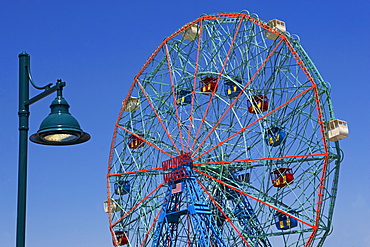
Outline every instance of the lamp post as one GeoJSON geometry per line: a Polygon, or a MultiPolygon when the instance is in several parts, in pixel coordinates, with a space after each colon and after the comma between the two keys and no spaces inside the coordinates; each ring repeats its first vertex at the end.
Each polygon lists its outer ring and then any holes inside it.
{"type": "Polygon", "coordinates": [[[71,145],[85,142],[90,139],[90,135],[82,131],[78,122],[68,111],[69,107],[68,103],[62,96],[62,92],[63,88],[66,84],[59,79],[54,87],[51,83],[43,87],[36,86],[32,79],[30,72],[30,55],[23,51],[19,56],[19,119],[19,157],[18,180],[17,222],[16,243],[16,247],[25,247],[26,213],[26,200],[27,178],[27,169],[29,117],[30,113],[29,108],[30,105],[51,94],[57,91],[57,96],[50,106],[51,112],[41,124],[38,132],[30,137],[30,141],[45,145],[71,145]],[[35,89],[44,91],[30,99],[29,96],[29,86],[30,82],[35,89]]]}

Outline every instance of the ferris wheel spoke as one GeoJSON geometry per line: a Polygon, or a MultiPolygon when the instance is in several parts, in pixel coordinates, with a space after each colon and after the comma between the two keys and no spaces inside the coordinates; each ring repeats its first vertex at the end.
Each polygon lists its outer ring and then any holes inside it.
{"type": "Polygon", "coordinates": [[[143,87],[139,81],[140,80],[136,80],[136,81],[145,97],[155,115],[163,128],[163,129],[173,145],[173,146],[176,150],[178,154],[180,154],[180,150],[177,147],[172,137],[164,123],[157,110],[153,105],[150,98],[149,99],[148,95],[143,87]]]}
{"type": "MultiPolygon", "coordinates": [[[[132,171],[119,173],[112,173],[107,176],[109,177],[120,176],[133,174],[146,173],[153,171],[161,170],[162,168],[163,167],[159,167],[155,168],[145,169],[132,171]]],[[[145,175],[149,175],[151,174],[147,174],[145,175]]]]}
{"type": "Polygon", "coordinates": [[[137,203],[130,209],[121,217],[115,222],[111,225],[111,228],[115,226],[117,224],[123,219],[130,214],[144,202],[152,195],[162,187],[166,184],[164,182],[160,184],[153,190],[148,194],[141,200],[137,203]]]}
{"type": "Polygon", "coordinates": [[[314,87],[310,87],[299,94],[292,98],[288,101],[276,108],[268,113],[257,119],[248,125],[244,127],[240,130],[226,139],[222,141],[218,144],[214,146],[207,151],[192,159],[195,160],[196,160],[200,158],[206,154],[210,152],[216,148],[222,145],[231,139],[237,136],[252,126],[257,123],[261,120],[270,115],[274,112],[283,107],[291,102],[295,100],[306,93],[314,87]]]}
{"type": "Polygon", "coordinates": [[[232,227],[238,235],[243,241],[246,245],[250,247],[250,245],[247,241],[243,236],[242,234],[233,223],[231,220],[224,211],[219,205],[216,201],[215,199],[209,192],[206,188],[200,181],[201,180],[197,179],[197,183],[200,185],[203,190],[208,196],[212,202],[215,207],[222,213],[223,217],[225,217],[226,220],[232,227]]]}
{"type": "MultiPolygon", "coordinates": [[[[314,212],[309,212],[305,205],[308,200],[312,200],[315,195],[314,191],[310,194],[307,193],[306,196],[296,193],[295,190],[309,191],[309,187],[315,186],[312,181],[314,180],[312,176],[307,177],[306,173],[311,174],[315,172],[310,168],[304,171],[300,174],[296,174],[292,184],[287,184],[284,190],[277,191],[278,194],[271,194],[269,196],[265,195],[272,189],[266,189],[262,191],[251,185],[258,180],[250,181],[250,173],[245,174],[246,169],[253,169],[265,167],[269,164],[269,161],[277,161],[281,164],[290,164],[292,168],[299,166],[303,168],[305,162],[320,162],[327,156],[324,154],[312,154],[310,155],[301,155],[253,159],[240,160],[213,162],[196,163],[192,164],[198,169],[211,176],[216,177],[222,181],[232,185],[239,183],[247,178],[247,186],[243,190],[244,192],[246,188],[249,192],[254,191],[254,194],[262,194],[265,201],[273,202],[276,205],[282,206],[282,208],[289,209],[292,207],[299,209],[301,214],[305,213],[312,216],[307,218],[308,221],[310,218],[313,225],[312,217],[314,216],[314,212]],[[282,195],[282,193],[287,197],[289,193],[291,194],[290,199],[292,199],[290,206],[284,204],[280,201],[273,198],[271,196],[282,195]]],[[[270,166],[274,165],[270,162],[270,166]]],[[[274,180],[272,180],[272,184],[274,184],[274,180]]]]}
{"type": "Polygon", "coordinates": [[[175,108],[175,113],[177,121],[177,125],[179,136],[181,146],[182,154],[185,150],[183,140],[183,135],[181,125],[181,120],[179,114],[178,106],[176,100],[176,95],[174,82],[173,77],[172,65],[171,60],[168,49],[167,43],[166,42],[164,46],[165,48],[165,52],[168,68],[170,80],[171,88],[173,99],[173,104],[175,108]]]}
{"type": "MultiPolygon", "coordinates": [[[[325,151],[328,152],[328,148],[326,140],[326,136],[324,135],[325,131],[325,128],[323,118],[323,113],[321,107],[320,99],[317,87],[317,83],[314,80],[308,68],[306,67],[304,62],[298,52],[288,40],[287,37],[284,37],[289,48],[291,52],[294,57],[295,60],[296,58],[297,63],[305,74],[312,85],[314,89],[314,94],[316,102],[316,107],[318,115],[319,123],[322,135],[323,145],[325,151]]],[[[302,50],[304,49],[299,48],[302,50]]]]}
{"type": "Polygon", "coordinates": [[[278,156],[262,158],[253,158],[241,160],[232,160],[222,161],[204,162],[198,163],[194,163],[192,164],[196,166],[209,165],[218,165],[216,164],[222,165],[226,164],[243,163],[253,162],[258,161],[277,160],[289,159],[300,158],[319,157],[325,157],[328,155],[324,153],[321,154],[316,154],[300,155],[282,156],[278,156]]]}
{"type": "MultiPolygon", "coordinates": [[[[203,140],[198,146],[196,150],[194,151],[192,156],[198,152],[203,145],[211,135],[216,129],[224,118],[232,108],[239,99],[240,97],[245,91],[251,83],[258,75],[260,72],[265,66],[268,61],[275,52],[282,42],[282,40],[281,39],[269,54],[257,70],[246,84],[241,91],[235,98],[226,110],[218,120],[216,124],[215,124],[207,135],[203,140]]],[[[197,137],[194,139],[197,140],[197,137]]]]}
{"type": "Polygon", "coordinates": [[[140,246],[141,247],[145,246],[144,245],[147,241],[150,233],[153,229],[157,222],[159,217],[160,217],[162,210],[163,209],[160,209],[153,221],[148,230],[145,234],[144,238],[140,246]]]}
{"type": "Polygon", "coordinates": [[[290,217],[304,224],[313,229],[316,227],[314,226],[292,214],[288,212],[286,212],[275,206],[265,201],[251,195],[235,187],[224,182],[205,173],[195,168],[194,169],[194,170],[210,179],[211,179],[217,182],[218,183],[223,185],[235,191],[252,199],[273,209],[290,217]]]}
{"type": "MultiPolygon", "coordinates": [[[[218,87],[221,77],[223,73],[228,60],[231,52],[233,48],[238,33],[243,22],[243,18],[241,18],[236,29],[229,48],[227,53],[224,59],[221,69],[218,73],[218,77],[216,83],[216,88],[218,87]]],[[[213,99],[215,94],[215,92],[213,89],[212,92],[210,96],[210,99],[207,105],[206,109],[199,126],[198,131],[194,139],[193,144],[191,149],[193,150],[197,142],[204,123],[207,117],[208,113],[209,110],[212,104],[213,99]]]]}
{"type": "Polygon", "coordinates": [[[163,153],[167,155],[172,158],[174,158],[174,156],[173,156],[162,149],[158,147],[152,143],[147,140],[146,140],[142,137],[141,136],[130,131],[122,126],[118,125],[117,127],[121,128],[123,130],[132,135],[136,138],[144,142],[158,150],[163,153]]]}
{"type": "Polygon", "coordinates": [[[195,102],[195,95],[197,84],[197,76],[199,69],[199,59],[201,48],[201,39],[203,31],[202,29],[203,27],[203,22],[204,21],[200,20],[198,41],[197,44],[197,50],[195,68],[194,77],[192,90],[191,101],[191,105],[189,118],[188,133],[188,143],[186,152],[190,152],[191,138],[191,132],[193,124],[193,118],[195,102]]]}

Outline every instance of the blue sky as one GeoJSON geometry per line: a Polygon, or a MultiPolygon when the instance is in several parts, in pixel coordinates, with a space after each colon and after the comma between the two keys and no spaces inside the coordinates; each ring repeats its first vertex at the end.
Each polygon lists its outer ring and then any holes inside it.
{"type": "MultiPolygon", "coordinates": [[[[198,1],[67,1],[10,1],[0,0],[0,97],[2,121],[0,149],[0,247],[15,246],[15,234],[18,152],[18,54],[26,50],[31,56],[31,70],[36,83],[41,86],[62,78],[67,84],[64,90],[64,96],[71,106],[70,111],[78,120],[85,131],[91,134],[92,140],[82,145],[55,148],[29,143],[27,222],[27,247],[53,246],[58,247],[88,246],[92,247],[111,246],[107,215],[103,212],[103,202],[106,197],[106,178],[109,149],[114,126],[122,101],[125,97],[133,79],[153,50],[168,36],[187,23],[205,13],[210,14],[218,12],[239,12],[245,9],[267,20],[276,18],[285,21],[289,32],[300,36],[301,43],[317,67],[324,79],[332,84],[332,98],[336,117],[348,121],[350,129],[350,137],[339,143],[346,154],[342,164],[337,201],[333,220],[334,230],[327,240],[325,246],[370,247],[369,225],[370,219],[370,197],[369,126],[369,76],[370,39],[368,14],[370,10],[370,3],[364,0],[350,1],[339,0],[335,1],[257,1],[241,0],[219,1],[212,0],[198,1]]],[[[40,123],[49,112],[49,105],[55,96],[50,96],[31,106],[30,135],[37,131],[40,123]]],[[[31,89],[31,96],[39,93],[31,89]]]]}

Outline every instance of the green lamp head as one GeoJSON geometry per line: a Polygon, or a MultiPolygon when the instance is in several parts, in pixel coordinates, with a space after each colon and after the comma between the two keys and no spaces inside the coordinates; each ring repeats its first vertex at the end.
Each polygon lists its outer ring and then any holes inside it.
{"type": "Polygon", "coordinates": [[[42,122],[38,131],[30,137],[31,141],[39,144],[48,145],[70,145],[82,143],[88,141],[90,138],[90,134],[83,132],[78,122],[69,112],[69,105],[63,97],[59,96],[50,104],[51,112],[42,122]]]}

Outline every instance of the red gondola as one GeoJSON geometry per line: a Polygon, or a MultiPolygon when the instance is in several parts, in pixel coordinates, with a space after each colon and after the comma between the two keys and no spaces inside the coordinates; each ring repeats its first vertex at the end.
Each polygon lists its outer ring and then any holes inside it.
{"type": "Polygon", "coordinates": [[[270,173],[271,178],[273,186],[281,188],[287,185],[288,184],[293,183],[294,177],[294,175],[291,168],[280,168],[270,173]]]}
{"type": "Polygon", "coordinates": [[[247,101],[248,111],[249,112],[253,114],[261,113],[267,111],[268,109],[268,100],[267,96],[263,95],[257,95],[250,98],[252,99],[247,101]]]}
{"type": "Polygon", "coordinates": [[[128,232],[126,231],[116,231],[115,233],[117,241],[117,243],[120,247],[121,246],[128,244],[128,232]]]}
{"type": "Polygon", "coordinates": [[[128,145],[130,149],[136,149],[140,148],[144,146],[144,141],[133,135],[132,135],[128,138],[128,140],[129,138],[128,145]]]}
{"type": "Polygon", "coordinates": [[[217,82],[217,78],[216,78],[209,76],[204,78],[200,81],[201,87],[200,89],[202,93],[209,93],[216,92],[218,87],[217,82]]]}

